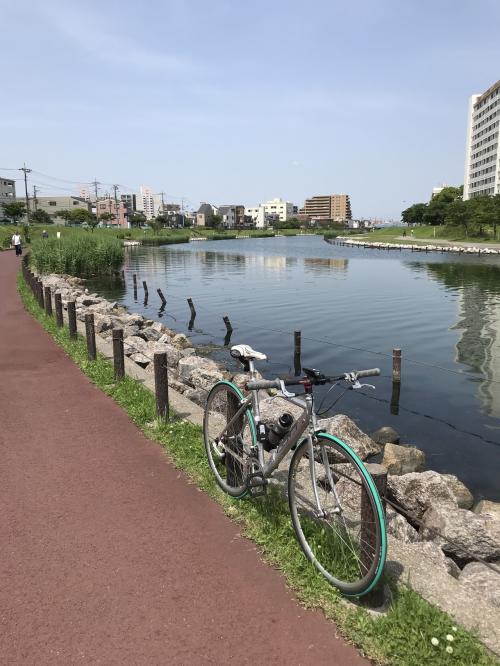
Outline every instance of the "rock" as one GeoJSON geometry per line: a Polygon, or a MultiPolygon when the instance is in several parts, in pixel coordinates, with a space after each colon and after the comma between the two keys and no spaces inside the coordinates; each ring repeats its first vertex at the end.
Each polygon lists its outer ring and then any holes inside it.
{"type": "Polygon", "coordinates": [[[192,347],[192,345],[190,341],[184,334],[180,333],[176,334],[173,338],[173,344],[177,346],[182,349],[192,347]]]}
{"type": "MultiPolygon", "coordinates": [[[[250,380],[250,377],[248,373],[239,373],[233,376],[229,379],[235,386],[243,392],[247,392],[245,388],[246,382],[250,380]]],[[[262,375],[258,372],[256,372],[256,379],[262,379],[262,375]]]]}
{"type": "Polygon", "coordinates": [[[129,355],[130,359],[134,361],[136,363],[144,367],[148,366],[148,364],[151,364],[151,359],[147,356],[141,352],[135,352],[129,355]]]}
{"type": "Polygon", "coordinates": [[[400,436],[395,429],[389,426],[385,426],[378,429],[378,430],[371,434],[371,438],[377,443],[382,445],[387,443],[396,444],[400,443],[400,436]]]}
{"type": "Polygon", "coordinates": [[[88,306],[88,311],[91,312],[103,314],[109,314],[114,312],[117,307],[117,303],[103,300],[93,305],[88,306]]]}
{"type": "Polygon", "coordinates": [[[427,471],[423,472],[414,472],[401,475],[388,475],[387,490],[389,498],[393,500],[405,509],[412,516],[421,519],[425,512],[432,503],[440,502],[445,504],[449,504],[456,508],[456,501],[454,496],[447,484],[440,474],[434,471],[427,471]]]}
{"type": "Polygon", "coordinates": [[[199,367],[192,370],[189,377],[190,383],[197,389],[203,389],[208,392],[218,380],[224,379],[221,371],[215,371],[212,369],[208,370],[203,367],[199,367]]]}
{"type": "Polygon", "coordinates": [[[180,350],[180,353],[181,357],[185,357],[193,355],[197,352],[196,351],[194,348],[190,347],[180,350]]]}
{"type": "Polygon", "coordinates": [[[161,336],[161,332],[151,326],[143,327],[140,333],[140,337],[142,337],[148,341],[158,341],[161,336]]]}
{"type": "MultiPolygon", "coordinates": [[[[424,542],[408,543],[405,546],[407,553],[419,563],[428,561],[428,567],[432,564],[437,565],[447,573],[455,578],[459,578],[460,569],[454,561],[446,556],[438,545],[431,541],[424,542]]],[[[390,559],[387,561],[387,571],[392,574],[397,573],[399,564],[390,559]]]]}
{"type": "Polygon", "coordinates": [[[472,562],[466,565],[460,574],[459,581],[485,598],[488,602],[500,609],[500,561],[496,563],[499,572],[493,571],[485,565],[479,562],[472,562]]]}
{"type": "Polygon", "coordinates": [[[163,333],[159,339],[158,342],[172,344],[172,336],[171,336],[167,333],[163,333]]]}
{"type": "Polygon", "coordinates": [[[389,506],[386,507],[386,526],[387,532],[399,540],[405,543],[413,543],[419,541],[419,536],[417,530],[411,526],[404,516],[399,513],[389,506]]]}
{"type": "Polygon", "coordinates": [[[134,353],[143,352],[147,349],[147,342],[140,337],[134,335],[128,337],[124,339],[124,351],[125,355],[129,356],[134,353]]]}
{"type": "Polygon", "coordinates": [[[423,527],[420,532],[423,540],[433,540],[440,545],[441,549],[446,553],[461,561],[468,562],[476,556],[488,561],[500,558],[500,521],[496,520],[487,514],[477,514],[461,508],[433,503],[423,516],[423,527]]]}
{"type": "Polygon", "coordinates": [[[170,344],[166,344],[158,342],[148,342],[145,349],[142,351],[152,358],[155,353],[167,353],[167,366],[172,367],[177,367],[181,356],[180,352],[177,348],[170,344]]]}
{"type": "Polygon", "coordinates": [[[130,314],[126,313],[124,314],[120,314],[119,318],[124,325],[134,326],[138,326],[139,328],[143,325],[144,319],[141,315],[137,314],[130,314]]]}
{"type": "Polygon", "coordinates": [[[113,328],[114,323],[111,317],[107,315],[96,312],[94,312],[94,325],[96,333],[100,333],[103,331],[113,328]]]}
{"type": "Polygon", "coordinates": [[[399,445],[392,443],[387,443],[384,449],[384,454],[382,463],[386,468],[389,474],[401,475],[413,472],[423,471],[425,467],[425,453],[415,447],[399,445]]]}
{"type": "Polygon", "coordinates": [[[207,398],[209,391],[201,388],[186,388],[184,392],[184,396],[190,400],[203,407],[205,406],[207,398]]]}
{"type": "Polygon", "coordinates": [[[319,427],[326,432],[337,437],[353,449],[356,454],[364,461],[371,456],[381,452],[381,447],[367,435],[361,431],[355,423],[348,417],[342,414],[338,414],[333,417],[319,421],[319,427]]]}
{"type": "MultiPolygon", "coordinates": [[[[213,375],[219,377],[221,374],[219,368],[215,362],[210,359],[193,355],[181,358],[179,362],[179,373],[180,377],[189,380],[193,370],[201,368],[207,373],[213,373],[213,375]]],[[[218,380],[214,380],[214,382],[218,380]]]]}
{"type": "Polygon", "coordinates": [[[140,331],[140,330],[139,326],[135,325],[127,325],[123,327],[123,335],[124,339],[133,336],[137,336],[140,331]]]}
{"type": "Polygon", "coordinates": [[[96,296],[97,295],[85,295],[77,297],[76,302],[86,307],[93,305],[99,304],[100,303],[102,299],[101,298],[96,296]]]}
{"type": "Polygon", "coordinates": [[[442,478],[444,479],[455,498],[456,501],[459,507],[465,509],[469,509],[473,506],[474,498],[469,490],[455,475],[447,474],[441,474],[442,478]]]}
{"type": "Polygon", "coordinates": [[[486,514],[491,516],[496,519],[500,520],[500,503],[495,502],[487,500],[482,500],[473,508],[474,513],[481,514],[486,514]]]}
{"type": "Polygon", "coordinates": [[[290,413],[294,418],[296,420],[302,415],[303,411],[300,407],[292,404],[281,397],[265,397],[260,400],[260,411],[262,420],[269,426],[275,425],[280,416],[285,412],[290,413]]]}

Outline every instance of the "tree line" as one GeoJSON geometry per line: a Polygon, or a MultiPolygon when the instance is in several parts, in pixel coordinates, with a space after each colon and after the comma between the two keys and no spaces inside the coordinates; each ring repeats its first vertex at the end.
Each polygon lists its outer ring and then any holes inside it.
{"type": "Polygon", "coordinates": [[[497,227],[500,223],[500,194],[492,196],[479,196],[463,201],[463,186],[458,187],[446,187],[440,192],[432,197],[428,203],[417,203],[402,211],[402,221],[409,225],[444,225],[457,229],[463,230],[465,236],[487,236],[492,234],[496,239],[497,227]]]}

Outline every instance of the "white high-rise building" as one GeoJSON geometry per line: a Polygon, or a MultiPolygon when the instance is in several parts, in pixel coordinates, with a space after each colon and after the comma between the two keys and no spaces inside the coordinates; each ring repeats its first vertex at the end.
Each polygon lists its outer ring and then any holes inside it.
{"type": "Polygon", "coordinates": [[[469,107],[463,199],[465,200],[482,195],[493,195],[500,192],[500,165],[499,161],[500,153],[500,80],[483,93],[474,95],[470,98],[469,107]]]}
{"type": "Polygon", "coordinates": [[[152,220],[155,216],[154,198],[152,188],[147,186],[140,186],[140,194],[138,198],[138,210],[144,213],[147,220],[152,220]]]}

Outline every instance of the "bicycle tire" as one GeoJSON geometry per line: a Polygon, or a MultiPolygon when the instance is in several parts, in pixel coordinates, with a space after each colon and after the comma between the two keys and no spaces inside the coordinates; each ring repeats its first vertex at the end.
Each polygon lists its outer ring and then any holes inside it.
{"type": "Polygon", "coordinates": [[[306,556],[323,576],[346,596],[361,596],[371,591],[381,577],[385,564],[387,544],[383,507],[377,490],[370,475],[357,455],[342,441],[326,433],[318,433],[313,456],[317,490],[324,516],[319,516],[313,489],[308,440],[303,440],[295,450],[289,469],[288,486],[289,505],[294,529],[300,545],[306,556]],[[335,490],[331,488],[324,460],[323,448],[335,490]]]}
{"type": "Polygon", "coordinates": [[[245,497],[248,491],[247,484],[247,477],[251,467],[252,459],[257,453],[257,443],[255,423],[251,409],[247,408],[243,414],[230,427],[228,432],[226,427],[244,399],[243,393],[231,382],[223,380],[214,385],[208,396],[204,414],[204,423],[203,428],[205,449],[210,467],[217,483],[222,490],[232,497],[238,499],[245,497]]]}

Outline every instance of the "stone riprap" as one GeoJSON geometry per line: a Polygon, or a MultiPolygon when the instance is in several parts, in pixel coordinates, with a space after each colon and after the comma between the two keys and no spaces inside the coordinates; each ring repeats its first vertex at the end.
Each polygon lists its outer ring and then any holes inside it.
{"type": "MultiPolygon", "coordinates": [[[[389,536],[388,570],[396,574],[404,570],[406,583],[412,585],[411,569],[428,571],[429,588],[428,595],[424,576],[419,576],[417,588],[420,594],[450,612],[448,591],[444,588],[441,602],[434,582],[444,575],[454,581],[452,587],[460,595],[465,589],[472,601],[475,593],[481,604],[498,610],[498,587],[495,581],[500,580],[500,573],[473,566],[471,555],[489,560],[500,567],[500,504],[483,499],[470,511],[474,501],[470,492],[456,476],[430,471],[421,471],[425,462],[424,453],[413,447],[400,444],[400,435],[393,429],[385,426],[368,437],[347,415],[340,414],[320,421],[320,428],[348,443],[363,461],[380,455],[389,470],[387,497],[401,507],[400,512],[387,505],[387,529],[389,536]]],[[[242,372],[233,376],[220,364],[199,354],[186,335],[171,330],[162,323],[147,319],[86,290],[83,281],[77,278],[55,275],[42,276],[43,285],[60,294],[65,308],[69,301],[76,301],[77,318],[83,323],[87,312],[93,312],[97,335],[109,344],[114,328],[124,329],[124,352],[147,375],[153,372],[153,354],[165,351],[169,368],[169,386],[183,397],[204,408],[209,389],[221,378],[232,378],[243,391],[246,377],[242,372]]],[[[302,410],[279,396],[272,397],[261,390],[261,413],[264,421],[271,426],[284,411],[290,412],[297,419],[302,410]]],[[[281,468],[275,477],[285,493],[287,471],[281,468]]],[[[500,636],[489,642],[493,649],[500,645],[500,636]]]]}
{"type": "Polygon", "coordinates": [[[425,244],[399,243],[369,242],[361,240],[353,240],[352,238],[339,236],[335,240],[345,245],[356,246],[365,248],[382,249],[388,250],[392,249],[430,252],[442,252],[464,254],[487,254],[496,255],[500,254],[500,250],[492,248],[472,246],[464,247],[460,246],[425,244]]]}

